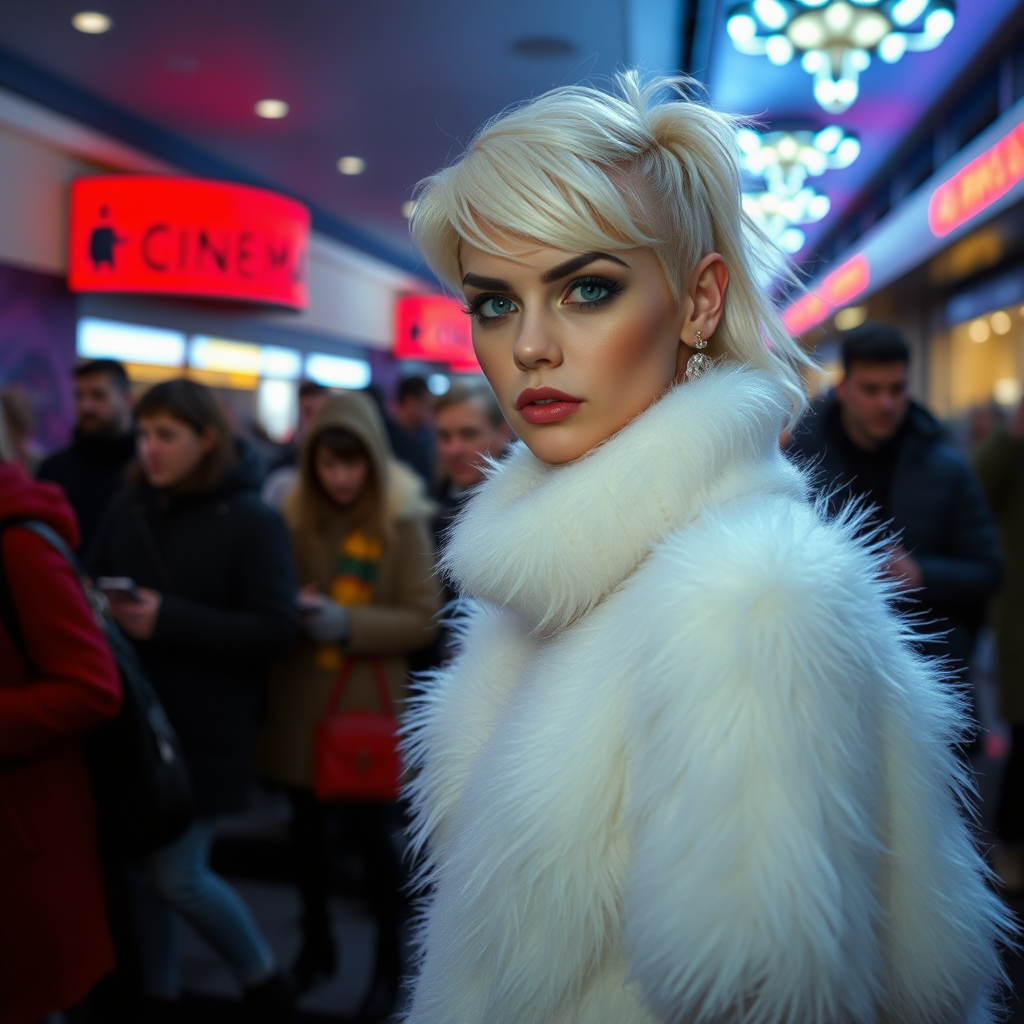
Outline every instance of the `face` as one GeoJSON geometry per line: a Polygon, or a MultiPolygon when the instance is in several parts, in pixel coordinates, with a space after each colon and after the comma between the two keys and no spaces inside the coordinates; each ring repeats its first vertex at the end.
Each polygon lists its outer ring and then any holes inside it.
{"type": "Polygon", "coordinates": [[[475,399],[443,408],[436,414],[436,435],[438,450],[446,476],[462,489],[470,487],[481,481],[486,457],[498,458],[509,439],[508,425],[493,426],[482,403],[475,399]]]}
{"type": "Polygon", "coordinates": [[[399,416],[402,423],[410,430],[418,430],[431,425],[433,418],[433,402],[430,394],[420,397],[408,396],[404,399],[399,410],[399,416]]]}
{"type": "Polygon", "coordinates": [[[902,362],[880,363],[857,362],[852,363],[845,379],[837,386],[836,393],[841,406],[842,423],[852,441],[866,450],[877,448],[896,433],[906,415],[909,403],[907,363],[902,362]]]}
{"type": "Polygon", "coordinates": [[[344,508],[356,501],[362,493],[366,484],[369,472],[369,464],[366,458],[359,456],[348,458],[339,458],[323,445],[318,445],[314,454],[314,470],[321,486],[330,499],[337,505],[344,508]]]}
{"type": "Polygon", "coordinates": [[[173,488],[187,479],[198,467],[203,458],[213,447],[216,441],[216,435],[213,429],[200,434],[190,426],[164,413],[158,413],[139,420],[137,431],[137,452],[143,473],[148,482],[155,488],[173,488]]]}
{"type": "Polygon", "coordinates": [[[82,433],[95,436],[106,435],[116,435],[127,431],[130,424],[130,414],[128,396],[119,391],[111,378],[105,373],[95,373],[74,380],[74,397],[77,427],[82,433]]]}
{"type": "Polygon", "coordinates": [[[720,257],[714,254],[702,260],[681,300],[675,300],[653,251],[633,248],[616,254],[574,253],[542,246],[514,259],[488,254],[464,241],[460,248],[464,292],[472,317],[475,352],[510,425],[539,459],[550,464],[562,464],[581,457],[639,415],[680,378],[691,349],[684,345],[698,328],[709,339],[720,317],[696,283],[705,279],[709,267],[723,297],[727,275],[720,257]]]}

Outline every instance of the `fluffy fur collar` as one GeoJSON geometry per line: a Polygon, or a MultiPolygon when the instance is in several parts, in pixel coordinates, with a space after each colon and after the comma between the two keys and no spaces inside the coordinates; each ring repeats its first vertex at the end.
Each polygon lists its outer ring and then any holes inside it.
{"type": "Polygon", "coordinates": [[[557,632],[589,611],[633,573],[665,531],[695,519],[708,503],[725,501],[752,490],[803,493],[804,484],[778,451],[778,435],[790,410],[782,390],[762,371],[735,365],[721,365],[697,381],[676,386],[608,441],[573,463],[555,467],[539,461],[522,442],[492,472],[456,522],[442,567],[460,591],[512,611],[532,630],[546,634],[557,632]]]}

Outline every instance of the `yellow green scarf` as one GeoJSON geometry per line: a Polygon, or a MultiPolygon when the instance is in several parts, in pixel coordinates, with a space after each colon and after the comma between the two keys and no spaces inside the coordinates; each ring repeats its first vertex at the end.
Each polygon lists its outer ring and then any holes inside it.
{"type": "MultiPolygon", "coordinates": [[[[357,606],[371,603],[382,553],[382,544],[380,540],[357,530],[347,535],[339,550],[333,577],[328,595],[339,604],[346,606],[357,606]]],[[[316,658],[317,666],[335,671],[341,667],[342,659],[336,644],[324,644],[319,647],[316,658]]]]}

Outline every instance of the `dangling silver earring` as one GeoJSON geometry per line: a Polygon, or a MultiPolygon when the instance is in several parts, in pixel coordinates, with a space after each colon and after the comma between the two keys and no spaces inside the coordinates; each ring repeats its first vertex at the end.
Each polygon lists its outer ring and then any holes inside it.
{"type": "Polygon", "coordinates": [[[685,372],[685,379],[689,382],[699,379],[710,367],[713,361],[701,351],[707,347],[707,342],[702,337],[701,331],[697,330],[694,337],[693,345],[698,351],[688,359],[685,372]]]}

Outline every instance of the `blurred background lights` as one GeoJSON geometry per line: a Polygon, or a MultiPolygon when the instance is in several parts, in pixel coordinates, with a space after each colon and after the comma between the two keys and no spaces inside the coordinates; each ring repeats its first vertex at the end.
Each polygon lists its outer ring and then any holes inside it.
{"type": "Polygon", "coordinates": [[[869,68],[873,54],[886,63],[896,63],[908,52],[935,49],[955,25],[955,0],[754,0],[734,6],[728,14],[727,30],[737,50],[750,56],[764,56],[775,65],[786,65],[799,54],[802,68],[814,78],[813,92],[817,103],[832,114],[842,113],[852,105],[859,93],[859,75],[869,68]]]}
{"type": "Polygon", "coordinates": [[[741,153],[741,165],[749,174],[763,179],[767,190],[789,196],[795,195],[804,187],[807,178],[822,175],[826,170],[840,169],[850,166],[861,153],[860,140],[837,125],[831,125],[816,133],[809,131],[778,131],[762,134],[750,129],[742,129],[736,134],[741,153]]]}
{"type": "Polygon", "coordinates": [[[996,380],[993,389],[993,396],[998,403],[1005,406],[1016,406],[1021,400],[1024,387],[1018,379],[1010,377],[996,380]]]}
{"type": "Polygon", "coordinates": [[[260,117],[267,119],[280,119],[286,117],[289,112],[289,106],[285,101],[278,99],[268,99],[259,100],[255,105],[254,109],[256,114],[260,117]]]}
{"type": "Polygon", "coordinates": [[[403,203],[401,207],[402,215],[407,219],[412,217],[416,208],[416,203],[410,200],[403,203]]]}
{"type": "Polygon", "coordinates": [[[79,31],[88,34],[101,34],[110,30],[112,26],[112,20],[108,15],[95,11],[83,11],[75,14],[71,19],[73,27],[79,31]]]}
{"type": "Polygon", "coordinates": [[[451,384],[449,377],[441,373],[435,373],[428,376],[426,383],[429,390],[433,395],[438,396],[444,395],[450,390],[451,384]]]}
{"type": "Polygon", "coordinates": [[[837,330],[844,331],[851,330],[866,322],[868,315],[868,310],[866,306],[849,306],[837,312],[834,318],[834,323],[837,330]]]}
{"type": "Polygon", "coordinates": [[[830,205],[829,198],[806,186],[790,196],[766,190],[760,192],[744,193],[742,197],[743,209],[764,232],[785,252],[794,254],[804,247],[805,235],[797,226],[819,221],[829,213],[830,205]]]}
{"type": "Polygon", "coordinates": [[[990,319],[991,330],[997,335],[1005,335],[1010,332],[1012,325],[1011,319],[1007,313],[1003,311],[998,311],[993,313],[990,319]]]}
{"type": "Polygon", "coordinates": [[[357,156],[343,156],[338,161],[337,166],[340,173],[351,176],[362,174],[366,166],[365,160],[357,156]]]}
{"type": "Polygon", "coordinates": [[[987,341],[991,333],[989,322],[984,319],[980,318],[971,322],[968,327],[968,336],[973,342],[980,343],[987,341]]]}

